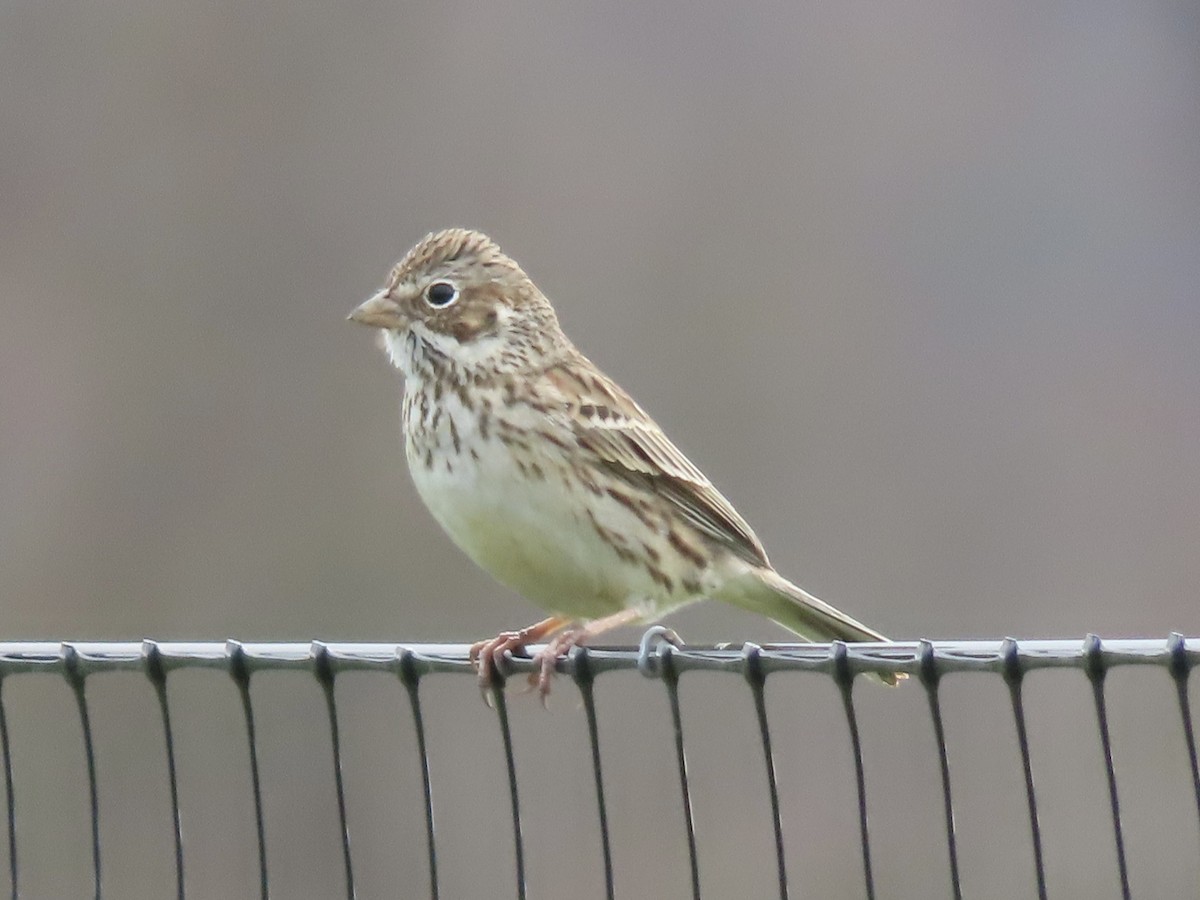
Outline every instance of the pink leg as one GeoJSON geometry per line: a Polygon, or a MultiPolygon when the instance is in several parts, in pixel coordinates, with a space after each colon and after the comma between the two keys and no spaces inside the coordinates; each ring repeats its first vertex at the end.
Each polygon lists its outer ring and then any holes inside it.
{"type": "Polygon", "coordinates": [[[527,644],[537,642],[559,631],[570,624],[570,620],[563,617],[553,616],[518,631],[503,632],[494,638],[478,642],[472,645],[469,652],[469,658],[476,665],[481,690],[486,691],[495,685],[506,653],[523,651],[527,644]]]}
{"type": "Polygon", "coordinates": [[[580,627],[567,628],[550,639],[544,649],[538,653],[536,659],[539,664],[538,670],[530,675],[530,683],[537,688],[544,706],[551,689],[552,680],[556,672],[557,660],[566,656],[572,648],[605,632],[641,619],[641,613],[635,609],[625,609],[612,615],[592,621],[580,627]]]}

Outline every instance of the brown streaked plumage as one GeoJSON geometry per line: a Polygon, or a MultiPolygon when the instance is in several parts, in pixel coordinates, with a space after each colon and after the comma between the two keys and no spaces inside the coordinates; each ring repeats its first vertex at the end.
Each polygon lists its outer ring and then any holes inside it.
{"type": "Polygon", "coordinates": [[[489,682],[503,653],[548,638],[538,683],[545,695],[557,656],[576,643],[617,625],[658,617],[686,603],[709,596],[761,613],[808,640],[879,641],[882,635],[800,589],[776,573],[752,528],[634,400],[578,351],[562,331],[551,304],[517,264],[482,233],[451,228],[425,237],[393,269],[383,289],[352,312],[350,319],[382,330],[387,353],[406,378],[403,409],[406,455],[416,488],[431,512],[460,548],[491,574],[553,614],[538,624],[475,645],[482,681],[489,682]]]}

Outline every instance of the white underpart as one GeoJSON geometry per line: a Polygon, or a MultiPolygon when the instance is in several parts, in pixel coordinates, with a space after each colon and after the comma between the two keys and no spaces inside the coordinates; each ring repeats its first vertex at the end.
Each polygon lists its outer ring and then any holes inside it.
{"type": "Polygon", "coordinates": [[[579,504],[587,502],[596,518],[608,528],[627,534],[636,530],[629,511],[612,499],[568,494],[557,474],[541,480],[525,476],[506,447],[493,440],[478,449],[479,460],[461,456],[450,468],[436,461],[431,469],[410,455],[410,468],[415,486],[433,516],[463,551],[498,580],[550,611],[581,619],[601,618],[628,606],[638,606],[654,617],[691,599],[676,592],[669,595],[640,565],[623,562],[595,531],[579,504]]]}
{"type": "MultiPolygon", "coordinates": [[[[607,496],[597,497],[578,487],[569,492],[564,485],[562,471],[543,458],[540,462],[545,478],[532,477],[521,470],[513,450],[499,439],[494,419],[486,438],[479,433],[478,411],[466,409],[455,391],[444,391],[440,400],[441,416],[435,433],[438,447],[430,467],[425,462],[423,446],[415,446],[409,436],[419,427],[420,403],[408,402],[408,421],[404,422],[409,468],[417,491],[436,520],[465,553],[497,579],[548,610],[582,620],[598,618],[631,606],[641,609],[645,618],[654,618],[695,598],[680,589],[685,572],[667,570],[677,588],[670,593],[641,566],[622,561],[598,534],[585,513],[589,508],[602,527],[631,537],[646,530],[627,507],[607,496]],[[452,420],[463,452],[453,454],[452,420]],[[467,448],[475,448],[477,459],[472,457],[467,448]]],[[[406,376],[405,391],[416,397],[425,389],[418,361],[408,358],[409,345],[403,336],[388,334],[388,352],[406,376]]],[[[417,335],[456,360],[462,360],[464,348],[443,334],[430,339],[428,328],[417,335]]],[[[546,424],[542,414],[523,407],[530,431],[546,424]]],[[[663,553],[665,566],[671,557],[663,553]]]]}

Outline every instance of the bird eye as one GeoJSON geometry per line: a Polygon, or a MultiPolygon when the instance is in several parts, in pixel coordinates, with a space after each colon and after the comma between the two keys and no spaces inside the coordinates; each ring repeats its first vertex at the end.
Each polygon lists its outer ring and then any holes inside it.
{"type": "Polygon", "coordinates": [[[425,291],[426,302],[433,308],[443,308],[451,305],[458,299],[459,293],[458,288],[450,282],[441,281],[432,283],[425,291]]]}

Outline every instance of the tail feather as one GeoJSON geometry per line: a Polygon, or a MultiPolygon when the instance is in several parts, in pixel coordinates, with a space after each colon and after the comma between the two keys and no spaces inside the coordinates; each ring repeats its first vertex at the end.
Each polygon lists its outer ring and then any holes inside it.
{"type": "MultiPolygon", "coordinates": [[[[772,570],[762,569],[750,573],[727,584],[716,598],[764,615],[809,642],[830,642],[836,640],[851,642],[879,642],[888,640],[885,636],[803,590],[772,570]]],[[[892,686],[904,678],[904,674],[872,673],[881,681],[892,686]]]]}

